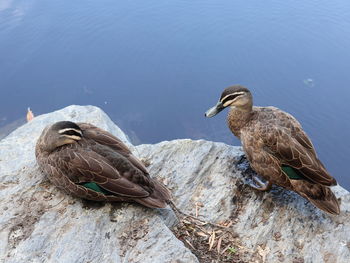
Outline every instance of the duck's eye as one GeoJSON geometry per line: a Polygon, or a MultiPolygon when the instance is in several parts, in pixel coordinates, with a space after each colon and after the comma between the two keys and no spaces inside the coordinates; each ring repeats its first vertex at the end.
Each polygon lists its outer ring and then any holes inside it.
{"type": "Polygon", "coordinates": [[[59,131],[58,133],[62,135],[74,136],[78,136],[80,137],[82,136],[82,132],[79,130],[72,128],[68,128],[60,130],[59,131]]]}
{"type": "Polygon", "coordinates": [[[81,134],[77,132],[74,130],[67,130],[69,131],[65,131],[62,135],[76,136],[81,137],[81,134]]]}
{"type": "Polygon", "coordinates": [[[236,98],[244,94],[245,93],[235,93],[233,94],[227,95],[222,101],[223,106],[226,107],[230,105],[236,98]]]}

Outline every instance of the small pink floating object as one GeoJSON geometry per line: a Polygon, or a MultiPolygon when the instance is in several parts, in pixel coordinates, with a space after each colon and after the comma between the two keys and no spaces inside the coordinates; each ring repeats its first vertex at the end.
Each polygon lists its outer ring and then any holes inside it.
{"type": "Polygon", "coordinates": [[[27,115],[26,116],[27,122],[31,121],[34,117],[34,115],[30,108],[28,107],[27,115]]]}

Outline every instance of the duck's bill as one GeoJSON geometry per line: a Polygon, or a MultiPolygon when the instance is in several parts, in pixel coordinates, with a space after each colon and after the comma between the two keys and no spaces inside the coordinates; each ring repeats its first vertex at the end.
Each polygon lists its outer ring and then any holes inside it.
{"type": "Polygon", "coordinates": [[[206,110],[205,116],[208,117],[212,117],[219,113],[220,112],[225,108],[221,102],[219,101],[215,106],[211,108],[207,111],[206,110]]]}

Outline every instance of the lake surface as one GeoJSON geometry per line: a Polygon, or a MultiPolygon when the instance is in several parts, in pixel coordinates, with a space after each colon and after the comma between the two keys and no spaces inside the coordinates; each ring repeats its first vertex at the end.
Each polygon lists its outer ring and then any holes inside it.
{"type": "Polygon", "coordinates": [[[25,116],[27,107],[31,107],[36,115],[49,112],[73,104],[91,104],[102,108],[127,133],[134,143],[151,143],[180,138],[205,139],[239,145],[239,141],[231,134],[226,126],[226,111],[211,119],[204,118],[204,112],[216,103],[223,89],[232,84],[240,83],[251,89],[256,105],[273,105],[293,114],[301,123],[313,142],[322,161],[342,186],[350,190],[350,173],[347,166],[350,162],[350,1],[295,0],[277,1],[244,0],[238,1],[178,1],[140,0],[128,1],[102,0],[50,1],[28,0],[0,0],[0,128],[12,124],[25,116]]]}

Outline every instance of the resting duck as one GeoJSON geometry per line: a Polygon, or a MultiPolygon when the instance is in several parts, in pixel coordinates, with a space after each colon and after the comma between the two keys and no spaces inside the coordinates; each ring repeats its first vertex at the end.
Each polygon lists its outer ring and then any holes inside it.
{"type": "Polygon", "coordinates": [[[131,201],[139,203],[147,207],[154,208],[164,208],[171,196],[169,190],[159,182],[151,178],[146,168],[131,152],[123,142],[111,134],[93,125],[86,123],[75,123],[68,121],[61,121],[45,128],[37,141],[35,153],[39,166],[53,184],[73,195],[85,199],[99,201],[131,201]]]}

